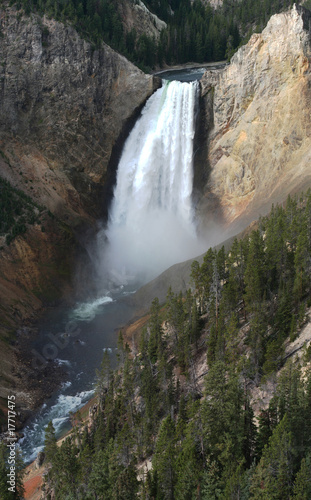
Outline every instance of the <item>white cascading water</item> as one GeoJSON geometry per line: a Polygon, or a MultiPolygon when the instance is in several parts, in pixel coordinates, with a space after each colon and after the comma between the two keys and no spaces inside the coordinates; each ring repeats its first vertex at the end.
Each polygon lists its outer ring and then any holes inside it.
{"type": "MultiPolygon", "coordinates": [[[[152,278],[174,263],[196,256],[205,250],[207,244],[198,241],[193,221],[192,196],[193,170],[192,166],[193,154],[193,142],[195,129],[194,112],[198,89],[197,82],[185,83],[174,81],[163,85],[147,102],[140,117],[126,142],[118,168],[117,179],[108,227],[99,234],[97,251],[99,276],[101,283],[101,296],[77,305],[65,321],[75,319],[80,324],[86,321],[90,326],[81,330],[81,342],[68,345],[74,353],[71,370],[75,369],[76,353],[95,338],[96,348],[100,350],[103,343],[107,347],[106,333],[95,334],[99,323],[92,323],[97,314],[102,314],[106,321],[112,321],[104,309],[115,302],[110,296],[113,290],[119,291],[120,285],[125,285],[132,279],[135,285],[152,278]]],[[[25,437],[22,446],[27,460],[32,460],[38,452],[43,449],[44,437],[44,428],[51,419],[57,431],[61,430],[68,420],[70,410],[76,411],[93,392],[86,383],[89,377],[86,373],[84,381],[86,389],[82,392],[68,382],[64,386],[54,403],[43,409],[25,430],[25,437]]],[[[83,375],[84,365],[80,360],[79,373],[72,371],[73,384],[83,375]]],[[[59,359],[58,363],[71,365],[68,360],[59,359]]],[[[70,357],[67,350],[65,355],[70,357]]]]}
{"type": "Polygon", "coordinates": [[[118,168],[117,179],[108,226],[104,233],[109,242],[101,263],[102,269],[109,269],[112,274],[125,279],[130,275],[141,281],[145,281],[152,278],[173,264],[197,255],[202,249],[197,239],[193,219],[192,200],[193,168],[193,142],[195,130],[194,109],[198,91],[198,82],[185,83],[174,81],[166,83],[149,98],[138,120],[126,142],[118,168]]]}

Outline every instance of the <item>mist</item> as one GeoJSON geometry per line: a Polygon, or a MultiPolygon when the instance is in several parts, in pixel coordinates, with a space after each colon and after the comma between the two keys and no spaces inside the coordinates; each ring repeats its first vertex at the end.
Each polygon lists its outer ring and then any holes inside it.
{"type": "Polygon", "coordinates": [[[155,277],[172,265],[197,256],[206,250],[207,242],[197,238],[194,232],[184,227],[176,215],[154,210],[156,211],[148,212],[148,218],[142,218],[130,227],[110,228],[102,235],[98,235],[100,239],[108,238],[98,264],[98,274],[102,279],[102,283],[109,282],[122,285],[133,283],[143,284],[155,277]]]}
{"type": "Polygon", "coordinates": [[[193,173],[193,142],[195,131],[194,109],[198,95],[198,82],[185,83],[169,81],[148,100],[124,147],[118,168],[115,190],[107,227],[98,232],[96,266],[98,279],[104,288],[124,286],[136,283],[142,284],[150,280],[172,265],[198,255],[206,250],[207,242],[197,238],[192,203],[193,173]]]}

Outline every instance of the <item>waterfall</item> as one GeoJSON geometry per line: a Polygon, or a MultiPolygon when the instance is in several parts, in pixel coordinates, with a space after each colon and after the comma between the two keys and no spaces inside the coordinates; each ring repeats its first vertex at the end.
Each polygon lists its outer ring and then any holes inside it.
{"type": "Polygon", "coordinates": [[[152,278],[173,264],[197,255],[201,249],[197,240],[193,217],[192,198],[193,168],[193,142],[195,131],[195,120],[194,113],[198,90],[198,82],[185,83],[175,81],[166,83],[150,97],[127,140],[118,166],[117,177],[108,225],[104,235],[109,242],[102,265],[120,279],[126,281],[129,276],[145,281],[152,278]]]}
{"type": "Polygon", "coordinates": [[[41,354],[49,346],[62,351],[58,363],[67,364],[70,380],[40,411],[25,430],[25,436],[22,446],[28,460],[33,459],[38,451],[44,448],[44,428],[51,419],[57,431],[65,431],[70,410],[76,411],[93,392],[90,386],[94,366],[99,366],[103,350],[115,347],[115,328],[129,320],[132,315],[128,306],[117,299],[125,294],[130,293],[136,285],[154,277],[174,263],[199,255],[206,249],[206,243],[199,242],[196,235],[192,205],[193,161],[193,142],[195,130],[194,113],[198,90],[198,83],[166,82],[147,102],[138,120],[126,142],[118,168],[116,185],[107,228],[99,231],[96,249],[90,244],[89,251],[95,265],[100,285],[94,298],[92,292],[85,302],[78,304],[68,312],[55,311],[55,316],[49,317],[41,328],[40,341],[36,347],[41,354]],[[78,325],[79,337],[70,342],[70,334],[59,338],[59,332],[67,332],[67,325],[73,325],[73,320],[78,325]],[[131,285],[126,290],[119,288],[127,283],[131,285]],[[51,338],[58,339],[59,343],[51,343],[51,338]]]}

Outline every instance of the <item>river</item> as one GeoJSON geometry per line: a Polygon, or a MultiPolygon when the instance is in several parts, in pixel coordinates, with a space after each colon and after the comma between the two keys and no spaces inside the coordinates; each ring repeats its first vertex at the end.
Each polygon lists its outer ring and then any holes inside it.
{"type": "MultiPolygon", "coordinates": [[[[193,116],[198,93],[196,84],[166,83],[151,97],[125,145],[119,166],[114,200],[106,233],[110,241],[110,254],[104,251],[103,266],[105,273],[110,270],[110,283],[116,275],[119,280],[109,291],[91,298],[70,308],[60,308],[47,314],[38,326],[39,334],[32,347],[34,359],[38,367],[50,357],[66,369],[67,377],[62,386],[28,421],[23,431],[25,436],[20,442],[26,463],[35,459],[44,446],[44,429],[51,419],[58,437],[70,428],[70,413],[79,409],[94,394],[96,371],[101,365],[104,350],[108,349],[113,361],[116,348],[118,329],[132,318],[133,312],[123,298],[135,291],[136,286],[130,279],[122,283],[123,271],[119,274],[113,269],[124,269],[127,277],[137,261],[138,267],[134,272],[137,277],[140,271],[147,273],[146,258],[152,262],[151,269],[157,274],[176,262],[201,254],[205,249],[197,241],[193,222],[191,202],[192,184],[192,148],[195,125],[193,116]],[[137,234],[137,226],[141,234],[137,234]]],[[[185,82],[199,80],[206,68],[190,68],[182,71],[178,69],[161,75],[167,79],[185,82]]],[[[145,274],[149,279],[155,276],[145,274]]],[[[106,241],[104,236],[98,241],[106,241]]]]}
{"type": "Polygon", "coordinates": [[[43,449],[45,425],[52,419],[58,438],[70,428],[70,413],[77,410],[92,397],[94,393],[96,378],[96,371],[100,366],[105,348],[109,352],[114,364],[118,329],[129,321],[133,312],[123,299],[130,292],[120,288],[119,292],[77,304],[74,308],[62,307],[48,313],[38,325],[39,333],[32,347],[35,362],[39,369],[46,358],[51,357],[66,370],[67,375],[60,389],[47,400],[41,409],[34,414],[27,422],[23,432],[25,436],[20,443],[24,455],[24,459],[28,463],[35,459],[39,451],[43,449]]]}

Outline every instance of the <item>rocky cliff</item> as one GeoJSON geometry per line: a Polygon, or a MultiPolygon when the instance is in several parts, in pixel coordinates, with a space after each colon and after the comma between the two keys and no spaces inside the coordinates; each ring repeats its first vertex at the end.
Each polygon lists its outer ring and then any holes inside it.
{"type": "Polygon", "coordinates": [[[153,91],[153,78],[144,74],[124,58],[105,45],[99,50],[94,50],[91,44],[80,38],[74,29],[57,22],[33,15],[29,17],[22,16],[13,9],[5,8],[0,11],[1,34],[0,45],[0,94],[0,146],[10,161],[13,171],[7,168],[6,175],[12,182],[23,181],[18,183],[49,208],[63,214],[63,209],[79,214],[90,211],[90,201],[95,212],[94,196],[98,191],[98,185],[106,176],[112,149],[127,121],[153,91]],[[14,178],[14,166],[20,163],[25,166],[25,179],[14,178]],[[25,184],[26,180],[30,180],[31,173],[34,181],[31,192],[25,184]]]}
{"type": "Polygon", "coordinates": [[[204,193],[199,203],[198,210],[203,220],[208,220],[210,213],[221,222],[235,230],[268,210],[272,202],[281,202],[289,194],[311,186],[310,158],[311,154],[311,130],[310,27],[311,15],[309,11],[295,5],[291,11],[273,16],[262,33],[253,35],[248,44],[240,49],[233,57],[229,66],[221,71],[206,71],[201,83],[202,105],[205,110],[204,120],[208,138],[205,144],[206,175],[208,179],[204,193]]]}
{"type": "Polygon", "coordinates": [[[141,0],[122,0],[118,2],[118,7],[122,20],[123,24],[127,32],[135,30],[138,36],[144,34],[154,38],[154,39],[158,41],[161,31],[168,26],[164,21],[158,18],[155,14],[151,13],[141,0]]]}
{"type": "Polygon", "coordinates": [[[27,321],[32,321],[44,304],[54,302],[68,286],[71,266],[78,246],[76,235],[81,227],[91,226],[97,217],[105,215],[114,178],[117,158],[129,128],[148,96],[153,92],[155,85],[152,77],[143,73],[123,57],[104,44],[97,50],[79,36],[71,26],[34,15],[27,16],[3,3],[0,9],[0,175],[28,195],[42,207],[43,218],[39,224],[28,225],[26,233],[17,237],[7,246],[4,238],[0,238],[0,350],[3,355],[0,359],[0,398],[5,396],[7,383],[18,383],[21,374],[12,375],[12,367],[15,362],[14,353],[20,342],[13,333],[27,321]]]}

